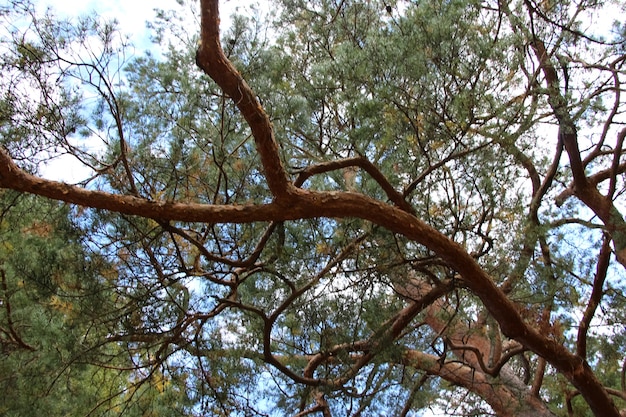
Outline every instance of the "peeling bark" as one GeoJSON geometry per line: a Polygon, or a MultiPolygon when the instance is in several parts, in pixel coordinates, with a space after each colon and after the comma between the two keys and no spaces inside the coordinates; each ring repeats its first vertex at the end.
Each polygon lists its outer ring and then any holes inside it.
{"type": "Polygon", "coordinates": [[[432,375],[438,376],[450,382],[461,386],[477,394],[485,400],[499,417],[551,417],[555,416],[538,398],[534,397],[524,387],[517,390],[513,381],[517,378],[505,369],[500,379],[493,378],[459,361],[449,361],[442,363],[436,356],[417,351],[409,351],[404,354],[404,364],[423,370],[432,375]]]}

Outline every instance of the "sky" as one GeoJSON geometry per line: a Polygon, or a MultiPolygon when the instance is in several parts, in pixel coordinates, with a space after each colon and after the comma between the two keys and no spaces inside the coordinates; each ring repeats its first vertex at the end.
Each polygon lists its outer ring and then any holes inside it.
{"type": "MultiPolygon", "coordinates": [[[[37,4],[40,9],[51,7],[58,16],[65,17],[83,15],[96,11],[104,17],[117,19],[122,33],[128,34],[140,51],[150,48],[150,33],[146,26],[146,22],[154,19],[156,8],[166,9],[178,7],[175,0],[87,0],[80,1],[72,0],[38,0],[37,4]]],[[[75,182],[90,175],[78,165],[70,163],[68,159],[60,158],[51,162],[43,173],[44,177],[70,182],[75,182]]],[[[228,29],[229,24],[228,16],[237,8],[250,2],[242,0],[227,0],[221,2],[222,30],[228,29]]],[[[588,22],[599,30],[608,30],[611,26],[611,21],[615,15],[610,12],[599,16],[595,16],[595,20],[588,22]]],[[[197,27],[190,28],[190,32],[198,31],[197,27]]],[[[423,415],[432,416],[431,412],[423,415]]]]}
{"type": "Polygon", "coordinates": [[[137,19],[148,19],[150,14],[154,8],[166,8],[174,4],[174,0],[144,0],[132,1],[110,0],[92,0],[81,2],[66,0],[49,1],[43,0],[36,3],[42,7],[50,7],[60,14],[68,16],[72,16],[86,13],[95,10],[102,14],[116,18],[130,27],[134,26],[137,19]]]}
{"type": "MultiPolygon", "coordinates": [[[[84,1],[68,0],[34,0],[41,11],[48,7],[52,8],[59,17],[65,17],[85,15],[96,10],[101,16],[117,20],[122,33],[127,34],[137,49],[137,53],[141,53],[151,47],[150,32],[145,23],[154,19],[156,15],[155,9],[174,9],[178,7],[176,0],[88,0],[84,1]]],[[[90,173],[82,166],[71,162],[70,156],[54,159],[40,172],[44,177],[72,183],[78,182],[82,179],[89,177],[90,173]]],[[[226,31],[229,26],[229,17],[236,9],[240,9],[254,2],[242,0],[221,0],[220,5],[221,31],[226,31]]],[[[615,15],[619,15],[619,11],[617,14],[607,13],[590,17],[589,25],[599,30],[610,30],[615,15]]],[[[269,8],[269,0],[257,0],[261,7],[269,8]]],[[[192,27],[190,31],[198,31],[200,28],[192,27]]]]}
{"type": "MultiPolygon", "coordinates": [[[[108,18],[114,18],[118,21],[123,32],[131,35],[135,42],[149,40],[149,32],[146,28],[146,21],[152,20],[155,16],[155,9],[174,9],[178,7],[175,0],[90,0],[86,1],[66,0],[34,0],[42,8],[51,7],[58,15],[66,17],[87,14],[93,11],[97,11],[101,15],[108,18]]],[[[242,0],[228,0],[220,2],[220,14],[223,30],[228,24],[228,16],[237,8],[250,2],[242,0]]]]}
{"type": "MultiPolygon", "coordinates": [[[[156,13],[155,9],[175,9],[179,7],[175,0],[89,0],[85,1],[67,0],[35,0],[34,2],[40,12],[49,7],[57,17],[66,18],[89,14],[95,11],[102,17],[117,20],[121,33],[128,35],[140,54],[153,46],[150,40],[151,31],[147,28],[146,22],[154,20],[156,13]]],[[[91,176],[91,171],[81,164],[77,163],[71,156],[65,155],[48,161],[45,166],[41,168],[40,174],[46,178],[69,183],[77,183],[91,176]]],[[[221,31],[228,30],[230,20],[229,17],[235,10],[252,3],[244,0],[228,0],[220,2],[221,31]]],[[[199,28],[193,27],[190,31],[199,31],[199,28]]],[[[265,4],[269,2],[264,0],[265,4]]]]}
{"type": "MultiPolygon", "coordinates": [[[[87,15],[95,11],[106,18],[116,19],[119,23],[121,32],[128,35],[140,51],[149,48],[150,33],[146,26],[146,22],[155,18],[155,8],[166,9],[176,5],[174,0],[91,0],[87,1],[65,0],[43,0],[34,2],[40,11],[50,8],[56,16],[67,18],[83,15],[87,15]]],[[[48,161],[45,167],[41,167],[41,175],[46,178],[71,183],[76,183],[91,176],[91,171],[81,164],[77,163],[71,156],[65,155],[48,161]]]]}

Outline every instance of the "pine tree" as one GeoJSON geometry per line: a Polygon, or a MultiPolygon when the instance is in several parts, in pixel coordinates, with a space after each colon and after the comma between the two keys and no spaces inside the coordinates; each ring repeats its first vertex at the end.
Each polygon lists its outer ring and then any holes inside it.
{"type": "MultiPolygon", "coordinates": [[[[406,415],[435,406],[450,414],[516,416],[590,415],[617,416],[624,407],[624,298],[623,140],[624,30],[602,33],[585,24],[610,6],[594,2],[354,1],[279,1],[271,17],[258,8],[233,19],[230,29],[220,32],[217,1],[201,0],[197,38],[183,12],[197,8],[184,2],[178,11],[162,12],[152,25],[158,52],[128,58],[126,41],[112,25],[91,17],[74,23],[49,16],[35,19],[31,8],[4,13],[29,20],[27,36],[17,32],[4,36],[0,186],[73,204],[84,229],[82,236],[95,257],[87,265],[106,265],[98,282],[107,289],[100,319],[86,317],[82,326],[95,326],[87,341],[97,366],[132,364],[117,386],[124,393],[110,410],[119,413],[165,413],[168,407],[190,415],[406,415]],[[39,164],[58,153],[69,153],[92,170],[93,177],[74,187],[37,177],[39,164]]],[[[67,310],[61,299],[51,302],[56,310],[67,310]]],[[[21,348],[27,353],[34,342],[26,337],[21,348]]]]}

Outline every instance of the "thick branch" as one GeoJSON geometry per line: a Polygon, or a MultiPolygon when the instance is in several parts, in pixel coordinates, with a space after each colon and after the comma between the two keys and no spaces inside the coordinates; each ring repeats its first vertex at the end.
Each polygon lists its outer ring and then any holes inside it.
{"type": "MultiPolygon", "coordinates": [[[[621,163],[615,169],[614,167],[596,172],[595,174],[588,176],[588,180],[591,185],[596,186],[600,183],[606,180],[611,179],[615,176],[622,174],[626,171],[626,163],[621,163]]],[[[566,189],[556,196],[555,201],[558,207],[562,206],[567,199],[571,196],[575,194],[575,183],[572,182],[566,189]]],[[[622,129],[623,134],[626,134],[626,129],[622,129]]]]}
{"type": "Polygon", "coordinates": [[[357,193],[317,192],[296,189],[288,210],[277,203],[263,205],[225,206],[173,203],[149,201],[132,196],[123,196],[97,191],[92,191],[35,177],[20,170],[5,151],[0,150],[0,186],[84,206],[156,219],[216,223],[247,223],[257,221],[275,221],[325,217],[355,217],[370,221],[425,246],[438,255],[461,275],[466,286],[481,299],[486,308],[500,325],[503,333],[543,357],[565,376],[588,398],[592,398],[604,407],[612,402],[589,366],[582,358],[572,354],[561,345],[541,334],[524,322],[515,305],[496,285],[494,281],[465,249],[438,231],[407,212],[357,193]]]}
{"type": "Polygon", "coordinates": [[[496,383],[485,374],[460,362],[441,362],[438,357],[414,350],[410,350],[404,353],[403,361],[405,365],[423,370],[430,374],[435,375],[455,384],[462,386],[479,395],[486,400],[498,416],[540,417],[547,416],[554,416],[543,404],[540,400],[528,394],[520,397],[518,392],[510,389],[506,384],[496,383]]]}
{"type": "MultiPolygon", "coordinates": [[[[548,102],[559,124],[559,139],[562,140],[570,161],[570,165],[574,182],[576,196],[598,216],[606,226],[614,243],[617,260],[626,268],[626,223],[621,215],[610,199],[604,197],[594,185],[590,183],[586,175],[578,144],[577,129],[573,120],[567,109],[567,101],[560,91],[557,73],[548,53],[542,40],[533,37],[531,45],[534,50],[547,85],[548,102]]],[[[576,355],[577,360],[581,362],[579,369],[564,373],[580,391],[595,415],[612,416],[619,417],[619,412],[607,392],[595,376],[584,358],[576,355]],[[589,374],[593,379],[586,382],[582,374],[589,374]]],[[[553,362],[547,357],[548,362],[553,362]]]]}
{"type": "MultiPolygon", "coordinates": [[[[325,217],[330,218],[357,217],[371,222],[423,245],[439,256],[462,277],[463,284],[476,295],[499,324],[503,333],[542,356],[569,380],[582,394],[596,415],[619,416],[617,411],[606,391],[584,359],[571,353],[560,344],[542,334],[524,322],[515,305],[496,285],[493,279],[464,248],[424,222],[405,211],[357,193],[317,192],[296,189],[288,180],[280,159],[271,124],[253,92],[224,55],[220,46],[218,8],[216,0],[201,0],[202,41],[197,56],[198,63],[235,102],[252,131],[270,189],[276,201],[266,205],[224,206],[155,202],[134,197],[87,190],[37,178],[18,169],[6,152],[0,150],[0,186],[85,206],[157,219],[215,223],[248,223],[258,221],[275,221],[325,217]]],[[[566,149],[572,160],[572,168],[577,186],[577,195],[605,221],[619,251],[624,250],[621,261],[626,264],[626,240],[619,242],[615,232],[625,235],[620,228],[624,222],[611,204],[606,202],[595,188],[589,187],[579,164],[580,157],[572,124],[563,123],[562,135],[566,149]]],[[[564,111],[557,99],[552,101],[563,121],[564,111]]],[[[548,66],[543,65],[551,86],[555,80],[548,66]]],[[[539,54],[542,63],[547,61],[545,50],[539,54]]],[[[397,325],[403,325],[400,318],[397,325]]]]}
{"type": "Polygon", "coordinates": [[[278,147],[270,120],[258,100],[255,94],[223,52],[220,41],[219,30],[219,15],[218,0],[201,0],[201,39],[196,58],[197,65],[217,83],[227,95],[231,97],[252,131],[270,190],[277,200],[285,199],[294,187],[288,180],[286,172],[279,157],[278,147]]]}
{"type": "MultiPolygon", "coordinates": [[[[573,120],[567,111],[566,100],[559,90],[557,73],[542,41],[535,38],[532,45],[547,83],[548,101],[554,113],[559,125],[559,135],[568,154],[574,182],[575,195],[597,215],[606,226],[614,242],[617,260],[626,268],[626,223],[621,214],[612,202],[610,196],[604,197],[586,175],[578,144],[577,129],[573,120]]],[[[619,162],[615,160],[609,177],[616,174],[619,169],[619,162]]],[[[626,134],[626,128],[619,133],[618,143],[622,143],[626,134]]]]}
{"type": "Polygon", "coordinates": [[[310,166],[301,171],[298,177],[294,183],[296,187],[301,187],[307,179],[314,175],[349,167],[359,167],[366,171],[381,187],[386,194],[390,201],[398,207],[410,213],[415,214],[414,208],[406,201],[401,193],[397,192],[378,168],[365,157],[355,157],[332,161],[310,166]]]}

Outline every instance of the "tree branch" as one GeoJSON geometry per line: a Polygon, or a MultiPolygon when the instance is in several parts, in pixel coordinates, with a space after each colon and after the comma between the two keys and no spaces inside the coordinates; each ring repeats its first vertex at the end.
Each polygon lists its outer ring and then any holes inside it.
{"type": "Polygon", "coordinates": [[[253,91],[225,55],[221,46],[219,31],[219,13],[218,0],[201,0],[201,38],[196,57],[197,65],[219,85],[234,102],[251,129],[261,160],[270,190],[276,199],[280,201],[287,199],[291,191],[295,188],[288,180],[287,175],[279,156],[278,147],[270,120],[253,91]]]}
{"type": "Polygon", "coordinates": [[[301,187],[304,182],[313,175],[349,167],[359,167],[366,171],[381,187],[386,194],[390,201],[403,210],[411,214],[415,214],[414,208],[404,199],[403,195],[396,191],[379,169],[366,158],[361,156],[360,157],[348,158],[336,161],[327,162],[308,167],[301,171],[298,177],[294,183],[295,187],[301,187]]]}
{"type": "Polygon", "coordinates": [[[607,273],[611,254],[611,249],[609,243],[610,239],[605,235],[598,259],[594,281],[590,298],[582,318],[579,324],[579,329],[577,337],[577,354],[583,358],[587,358],[587,334],[589,326],[603,295],[603,288],[607,273]]]}
{"type": "Polygon", "coordinates": [[[519,393],[512,390],[505,384],[496,384],[485,374],[469,366],[457,361],[441,362],[437,356],[414,350],[407,350],[403,356],[403,364],[425,371],[429,374],[438,376],[450,382],[464,387],[478,394],[488,402],[498,416],[534,417],[549,416],[554,416],[539,399],[531,399],[530,395],[520,398],[519,393]]]}
{"type": "Polygon", "coordinates": [[[36,349],[32,346],[26,343],[17,332],[15,329],[12,316],[12,311],[8,289],[5,270],[0,268],[1,285],[4,295],[2,302],[5,306],[7,319],[8,329],[8,334],[15,343],[20,347],[30,351],[35,351],[36,349]]]}

